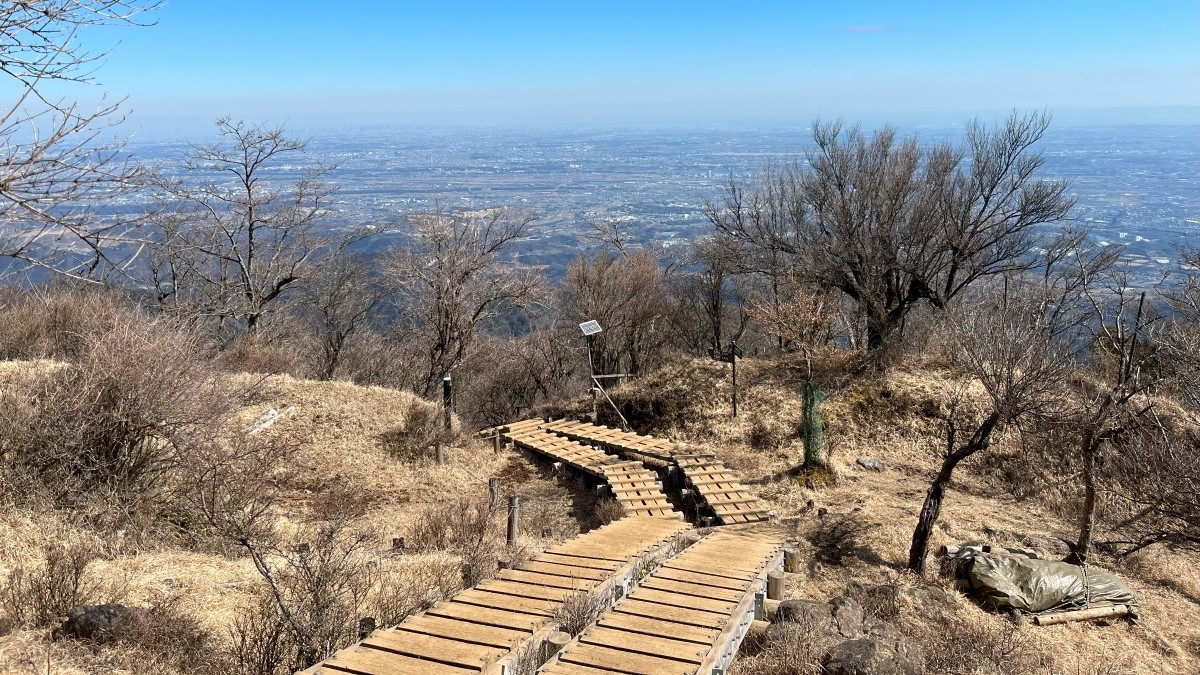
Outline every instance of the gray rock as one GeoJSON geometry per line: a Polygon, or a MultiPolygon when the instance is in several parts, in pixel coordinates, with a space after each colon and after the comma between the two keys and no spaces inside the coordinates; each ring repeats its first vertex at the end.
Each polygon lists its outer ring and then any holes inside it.
{"type": "Polygon", "coordinates": [[[862,457],[857,459],[856,463],[864,469],[872,471],[880,472],[884,471],[886,467],[885,463],[878,459],[871,457],[862,457]]]}
{"type": "Polygon", "coordinates": [[[822,662],[825,672],[829,675],[921,675],[924,671],[924,660],[919,651],[902,644],[898,646],[882,640],[864,638],[844,641],[827,652],[822,662]]]}
{"type": "Polygon", "coordinates": [[[131,630],[141,620],[144,610],[118,604],[78,605],[68,611],[66,621],[52,632],[52,639],[70,638],[100,642],[119,639],[121,635],[131,630]]]}
{"type": "Polygon", "coordinates": [[[846,596],[839,596],[832,599],[829,604],[832,609],[833,621],[839,635],[846,638],[856,638],[864,636],[864,610],[858,602],[846,596]]]}
{"type": "Polygon", "coordinates": [[[830,604],[813,600],[799,599],[781,601],[772,616],[772,621],[777,623],[786,622],[800,623],[809,626],[813,631],[834,632],[834,627],[833,619],[830,604]]]}

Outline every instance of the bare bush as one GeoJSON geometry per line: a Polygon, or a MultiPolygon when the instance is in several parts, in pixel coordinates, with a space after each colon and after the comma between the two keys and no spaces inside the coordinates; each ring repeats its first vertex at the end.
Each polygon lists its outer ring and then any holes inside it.
{"type": "Polygon", "coordinates": [[[84,350],[89,337],[105,333],[121,323],[132,320],[134,313],[122,304],[117,294],[98,291],[49,286],[26,290],[11,286],[0,290],[0,359],[53,359],[70,360],[79,357],[84,350]]]}
{"type": "Polygon", "coordinates": [[[7,483],[25,494],[43,493],[59,504],[72,504],[95,492],[108,494],[119,503],[146,502],[166,485],[168,477],[200,439],[213,439],[235,401],[208,366],[201,341],[194,334],[156,322],[127,319],[105,333],[86,336],[76,362],[39,373],[25,391],[3,391],[13,403],[0,408],[0,452],[7,483]]]}
{"type": "Polygon", "coordinates": [[[491,510],[485,500],[462,498],[455,502],[428,507],[418,514],[409,531],[406,542],[415,553],[448,551],[460,556],[462,560],[464,586],[472,586],[495,573],[500,549],[500,529],[491,510]]]}
{"type": "Polygon", "coordinates": [[[813,549],[813,557],[816,561],[828,564],[839,565],[847,558],[855,556],[862,545],[861,537],[878,525],[866,522],[859,513],[852,512],[844,515],[830,515],[823,517],[809,539],[813,549]]]}
{"type": "Polygon", "coordinates": [[[835,643],[828,631],[819,626],[803,621],[790,621],[772,625],[766,638],[758,651],[736,660],[730,671],[731,675],[820,675],[825,672],[821,665],[823,656],[835,643]]]}
{"type": "Polygon", "coordinates": [[[380,625],[387,626],[397,624],[410,615],[429,608],[459,591],[463,585],[459,575],[461,566],[451,561],[437,561],[423,560],[405,564],[382,572],[378,588],[369,601],[369,615],[375,617],[380,625]]]}
{"type": "Polygon", "coordinates": [[[51,625],[66,615],[68,610],[79,605],[101,601],[102,588],[85,574],[90,563],[100,557],[99,549],[95,542],[73,538],[60,541],[49,541],[42,545],[39,559],[14,567],[0,586],[0,606],[6,613],[11,627],[41,628],[51,625]]]}
{"type": "Polygon", "coordinates": [[[383,435],[382,440],[385,449],[397,458],[410,460],[428,455],[430,449],[438,443],[450,443],[454,438],[453,430],[445,430],[443,411],[440,406],[414,396],[401,405],[401,410],[397,411],[403,420],[402,425],[383,435]]]}
{"type": "Polygon", "coordinates": [[[609,604],[607,594],[598,592],[594,590],[576,591],[566,596],[560,606],[555,609],[554,618],[561,626],[561,630],[573,636],[578,636],[605,612],[609,604]]]}
{"type": "Polygon", "coordinates": [[[927,626],[923,625],[907,631],[924,644],[927,672],[941,674],[986,672],[1001,675],[1016,675],[1039,671],[1053,662],[1035,646],[1028,633],[1012,623],[979,623],[963,620],[951,620],[927,626]]]}
{"type": "Polygon", "coordinates": [[[606,525],[622,518],[626,515],[626,511],[623,505],[615,499],[602,499],[597,502],[594,511],[594,516],[597,522],[601,525],[606,525]]]}

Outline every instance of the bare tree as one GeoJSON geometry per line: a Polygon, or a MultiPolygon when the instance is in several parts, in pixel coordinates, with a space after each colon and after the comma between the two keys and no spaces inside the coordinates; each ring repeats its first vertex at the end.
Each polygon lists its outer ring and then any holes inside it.
{"type": "Polygon", "coordinates": [[[15,84],[13,97],[0,110],[0,257],[79,278],[94,279],[126,268],[139,249],[130,242],[132,225],[113,215],[101,216],[97,206],[136,185],[141,170],[121,156],[121,143],[105,137],[121,120],[119,103],[102,99],[93,109],[51,91],[62,91],[61,84],[88,84],[106,54],[87,51],[79,42],[80,34],[88,27],[137,24],[141,16],[159,6],[157,2],[134,0],[25,0],[6,3],[0,10],[0,73],[15,84]]]}
{"type": "Polygon", "coordinates": [[[992,130],[975,121],[968,125],[964,146],[939,143],[923,150],[915,137],[899,139],[895,130],[887,126],[868,138],[859,127],[814,123],[813,133],[816,149],[808,153],[805,163],[770,173],[762,186],[749,190],[735,184],[727,188],[723,208],[709,215],[716,228],[762,254],[793,256],[803,278],[841,292],[856,302],[865,317],[868,349],[877,350],[899,329],[912,308],[922,302],[941,308],[980,279],[1032,268],[1037,226],[1062,220],[1073,204],[1062,181],[1041,181],[1035,176],[1044,159],[1032,149],[1050,125],[1047,114],[1011,115],[1000,128],[992,130]]]}
{"type": "Polygon", "coordinates": [[[1153,397],[1149,395],[1156,379],[1155,374],[1145,367],[1152,352],[1138,346],[1147,340],[1148,325],[1152,320],[1145,293],[1132,289],[1127,269],[1112,269],[1083,287],[1083,297],[1090,315],[1091,345],[1094,355],[1090,370],[1075,378],[1076,408],[1068,421],[1076,435],[1081,460],[1084,497],[1081,507],[1079,533],[1070,559],[1081,564],[1087,562],[1095,532],[1095,516],[1101,454],[1105,447],[1120,443],[1127,436],[1155,421],[1153,397]]]}
{"type": "Polygon", "coordinates": [[[505,258],[506,251],[529,230],[536,217],[534,213],[501,208],[474,212],[437,210],[409,218],[413,229],[407,242],[387,255],[383,268],[397,285],[401,318],[424,354],[425,364],[413,387],[423,396],[430,396],[440,384],[468,355],[477,333],[491,321],[534,300],[541,281],[532,271],[505,258]]]}
{"type": "Polygon", "coordinates": [[[316,269],[301,289],[298,304],[319,344],[320,352],[317,367],[318,378],[324,380],[332,379],[337,370],[348,342],[363,329],[392,292],[380,280],[373,278],[375,274],[373,267],[363,254],[344,250],[316,269]]]}
{"type": "Polygon", "coordinates": [[[184,317],[207,317],[215,320],[226,335],[254,334],[265,316],[288,290],[306,279],[321,262],[352,242],[358,235],[332,236],[325,227],[327,202],[334,189],[324,181],[330,169],[319,165],[304,170],[302,176],[285,185],[290,176],[281,166],[298,159],[307,143],[289,136],[285,128],[250,125],[225,118],[216,121],[221,140],[209,146],[193,145],[184,165],[193,180],[159,180],[167,205],[156,217],[150,265],[151,282],[162,309],[184,317]]]}
{"type": "Polygon", "coordinates": [[[953,398],[946,419],[946,446],[941,467],[927,492],[910,547],[908,568],[919,574],[924,574],[929,537],[939,517],[945,489],[959,463],[989,448],[994,435],[1008,425],[1018,425],[1047,416],[1061,404],[1063,379],[1071,372],[1073,360],[1069,340],[1062,339],[1054,310],[1055,298],[1047,293],[1048,289],[1032,284],[1009,288],[1007,283],[1003,289],[990,289],[993,293],[981,298],[964,298],[964,306],[970,300],[978,301],[974,310],[965,308],[953,313],[949,325],[952,343],[952,356],[961,368],[981,382],[990,402],[982,417],[965,425],[960,407],[961,392],[953,398]]]}
{"type": "Polygon", "coordinates": [[[562,290],[562,305],[573,323],[596,319],[605,330],[594,338],[593,364],[596,373],[640,373],[659,352],[666,341],[668,318],[665,311],[667,303],[666,271],[653,254],[643,249],[635,249],[628,257],[618,258],[609,252],[601,252],[591,257],[581,256],[568,266],[562,290]]]}
{"type": "Polygon", "coordinates": [[[1113,475],[1112,490],[1130,509],[1128,515],[1112,527],[1117,536],[1105,543],[1120,547],[1123,556],[1156,544],[1166,544],[1200,551],[1200,438],[1194,428],[1183,425],[1173,428],[1159,423],[1138,431],[1115,457],[1109,470],[1113,475]]]}
{"type": "Polygon", "coordinates": [[[677,273],[671,292],[676,311],[674,318],[676,329],[689,349],[698,356],[724,348],[726,337],[736,341],[742,337],[749,325],[745,284],[737,273],[735,254],[714,237],[695,241],[690,245],[683,270],[677,273]]]}
{"type": "Polygon", "coordinates": [[[1165,293],[1165,299],[1171,314],[1161,335],[1160,344],[1171,363],[1175,382],[1187,402],[1194,406],[1200,405],[1200,249],[1184,247],[1180,251],[1183,276],[1178,285],[1165,293]]]}

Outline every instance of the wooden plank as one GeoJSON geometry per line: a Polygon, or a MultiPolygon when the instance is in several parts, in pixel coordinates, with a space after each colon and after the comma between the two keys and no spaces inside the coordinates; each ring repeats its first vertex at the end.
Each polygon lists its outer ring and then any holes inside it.
{"type": "Polygon", "coordinates": [[[687,642],[674,640],[669,636],[651,636],[604,627],[597,626],[586,633],[579,640],[580,644],[590,644],[653,656],[688,663],[699,664],[707,650],[707,645],[701,646],[687,642]]]}
{"type": "Polygon", "coordinates": [[[535,585],[502,580],[488,580],[479,584],[476,588],[502,594],[518,597],[527,597],[561,602],[565,596],[572,591],[566,589],[535,585]]]}
{"type": "Polygon", "coordinates": [[[462,668],[399,655],[374,649],[355,646],[340,651],[323,662],[322,669],[332,672],[353,673],[359,675],[398,675],[402,673],[418,673],[430,675],[464,675],[474,672],[479,672],[482,668],[462,668]]]}
{"type": "Polygon", "coordinates": [[[451,598],[451,602],[458,602],[485,607],[489,607],[528,614],[537,618],[544,618],[549,616],[559,603],[549,600],[516,596],[491,592],[476,588],[465,591],[451,598]]]}
{"type": "Polygon", "coordinates": [[[377,631],[361,642],[362,646],[411,657],[477,670],[481,670],[485,664],[507,653],[508,649],[500,649],[419,633],[398,629],[385,631],[377,631]]]}
{"type": "Polygon", "coordinates": [[[566,577],[537,572],[518,569],[500,570],[498,578],[505,581],[519,582],[524,584],[573,590],[578,590],[592,585],[591,580],[577,577],[566,577]]]}
{"type": "Polygon", "coordinates": [[[406,619],[401,625],[405,630],[433,635],[500,648],[512,648],[514,644],[530,635],[532,631],[523,631],[483,625],[441,617],[426,615],[415,615],[406,619]]]}
{"type": "Polygon", "coordinates": [[[710,645],[712,641],[720,632],[715,629],[709,629],[655,618],[628,614],[608,613],[598,622],[599,626],[607,627],[654,636],[662,636],[667,635],[675,639],[702,645],[710,645]]]}
{"type": "Polygon", "coordinates": [[[532,631],[545,620],[528,614],[459,603],[445,602],[438,604],[426,611],[427,615],[436,616],[510,629],[532,631]]]}
{"type": "Polygon", "coordinates": [[[732,602],[739,600],[744,593],[744,589],[740,588],[736,590],[684,582],[666,578],[661,578],[657,575],[653,575],[642,583],[638,588],[651,589],[688,596],[692,596],[715,599],[732,602]]]}
{"type": "Polygon", "coordinates": [[[626,599],[614,608],[614,612],[659,619],[705,628],[719,628],[723,625],[725,618],[721,614],[700,610],[694,610],[626,599]]]}
{"type": "Polygon", "coordinates": [[[627,597],[637,600],[671,606],[683,605],[691,609],[702,610],[720,614],[727,614],[736,603],[717,599],[694,597],[681,601],[680,595],[662,590],[650,589],[640,586],[627,597]]]}
{"type": "Polygon", "coordinates": [[[532,561],[573,566],[611,572],[616,570],[619,566],[617,562],[605,559],[566,554],[557,552],[552,549],[536,555],[532,561]]]}
{"type": "Polygon", "coordinates": [[[571,663],[602,668],[639,675],[681,675],[695,673],[696,665],[595,645],[580,644],[576,647],[560,655],[559,660],[564,663],[571,663]]]}
{"type": "Polygon", "coordinates": [[[536,559],[519,564],[516,569],[526,571],[577,579],[584,579],[597,581],[605,579],[612,573],[608,570],[598,570],[593,568],[569,565],[540,561],[536,559]]]}
{"type": "Polygon", "coordinates": [[[707,587],[715,587],[715,589],[726,589],[736,591],[744,591],[746,586],[745,579],[737,577],[719,577],[719,575],[700,572],[691,572],[686,569],[680,569],[665,566],[659,568],[659,571],[654,573],[654,579],[680,581],[684,583],[707,587]]]}
{"type": "Polygon", "coordinates": [[[577,664],[560,663],[556,662],[545,666],[538,671],[539,675],[621,675],[614,671],[584,666],[577,664]]]}

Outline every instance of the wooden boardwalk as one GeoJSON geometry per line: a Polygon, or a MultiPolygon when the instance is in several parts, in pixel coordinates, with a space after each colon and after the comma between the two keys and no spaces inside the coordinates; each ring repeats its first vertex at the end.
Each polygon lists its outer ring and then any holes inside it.
{"type": "MultiPolygon", "coordinates": [[[[693,493],[698,507],[711,511],[718,524],[737,524],[765,521],[770,519],[768,508],[738,480],[735,473],[711,454],[683,453],[669,441],[599,425],[569,420],[544,421],[532,419],[489,430],[483,433],[500,433],[518,442],[521,446],[547,454],[551,451],[564,452],[577,462],[583,456],[594,466],[616,460],[613,455],[599,449],[605,449],[634,463],[639,462],[658,468],[677,467],[682,474],[684,483],[693,493]],[[559,440],[547,440],[548,436],[559,440]]],[[[590,471],[565,459],[560,460],[596,475],[596,471],[590,471]]]]}
{"type": "Polygon", "coordinates": [[[710,675],[715,671],[724,672],[755,616],[756,595],[765,589],[766,574],[780,565],[782,554],[782,532],[773,526],[719,530],[668,561],[538,671],[547,675],[710,675]]]}
{"type": "Polygon", "coordinates": [[[656,474],[637,461],[624,460],[593,446],[558,435],[536,424],[519,423],[508,427],[501,427],[495,431],[518,446],[569,466],[607,483],[617,501],[622,504],[627,515],[640,516],[682,518],[669,501],[656,474]]]}
{"type": "Polygon", "coordinates": [[[510,570],[501,571],[497,579],[485,581],[418,615],[412,616],[393,628],[375,631],[367,638],[303,672],[309,675],[406,675],[410,674],[455,675],[484,672],[501,674],[506,660],[526,643],[539,641],[556,627],[549,625],[555,610],[569,594],[582,590],[602,591],[637,580],[639,557],[664,549],[676,535],[688,529],[687,523],[660,518],[628,517],[594,530],[539,554],[510,570]]]}

